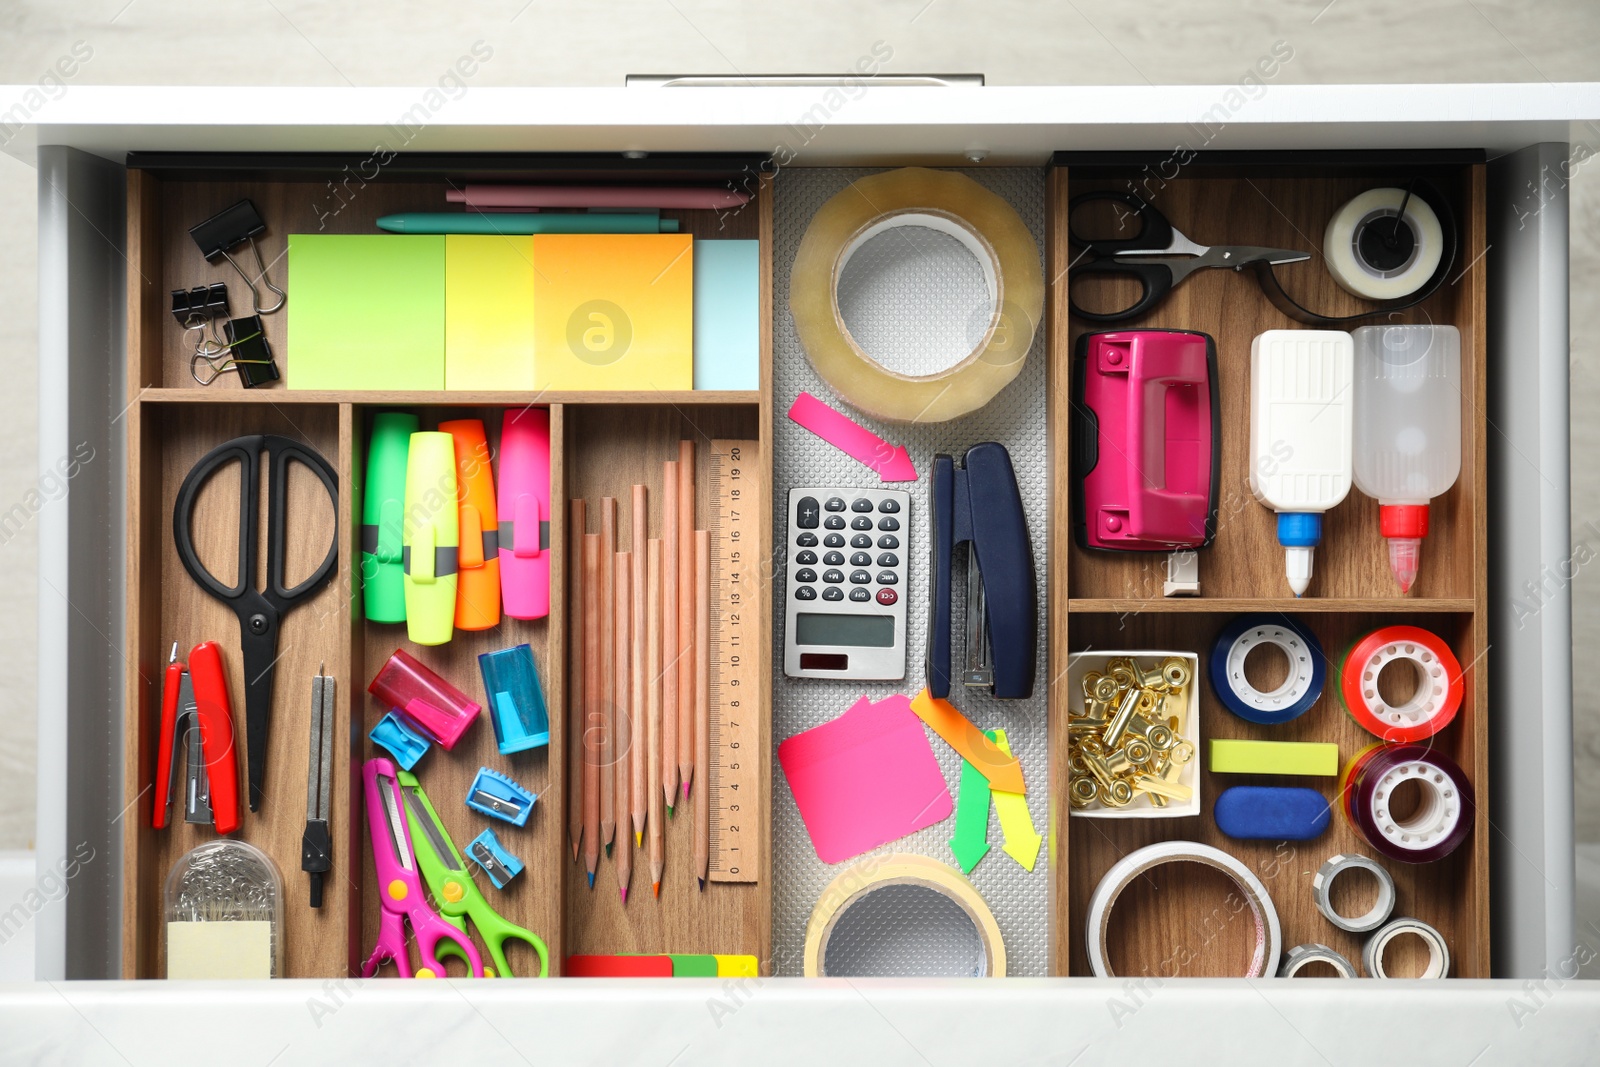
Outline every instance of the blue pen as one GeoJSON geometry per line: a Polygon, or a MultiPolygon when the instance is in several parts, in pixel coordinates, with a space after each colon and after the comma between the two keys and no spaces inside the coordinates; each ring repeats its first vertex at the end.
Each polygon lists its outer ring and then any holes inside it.
{"type": "Polygon", "coordinates": [[[600,213],[500,213],[486,214],[470,212],[410,212],[383,216],[376,221],[379,229],[400,234],[477,234],[492,235],[677,233],[679,224],[677,219],[662,219],[653,214],[637,212],[600,213]]]}

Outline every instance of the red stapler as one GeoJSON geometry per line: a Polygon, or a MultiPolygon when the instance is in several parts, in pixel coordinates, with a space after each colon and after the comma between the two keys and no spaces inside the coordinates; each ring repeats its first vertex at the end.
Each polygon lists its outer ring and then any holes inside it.
{"type": "Polygon", "coordinates": [[[187,665],[176,659],[177,645],[173,645],[164,682],[160,734],[158,739],[152,824],[158,830],[167,826],[171,807],[173,778],[180,743],[186,751],[184,809],[186,823],[213,824],[221,835],[233,832],[239,825],[238,782],[232,714],[219,646],[208,640],[194,647],[187,665]]]}
{"type": "Polygon", "coordinates": [[[1168,552],[1209,546],[1216,529],[1220,425],[1216,389],[1216,353],[1214,340],[1204,333],[1166,330],[1133,330],[1085,335],[1079,339],[1073,370],[1073,489],[1074,531],[1080,546],[1089,549],[1168,552]]]}

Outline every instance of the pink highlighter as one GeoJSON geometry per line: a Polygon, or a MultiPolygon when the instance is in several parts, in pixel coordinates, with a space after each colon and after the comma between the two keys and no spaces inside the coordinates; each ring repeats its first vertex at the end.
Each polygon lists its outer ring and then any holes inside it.
{"type": "Polygon", "coordinates": [[[536,619],[548,616],[550,593],[550,562],[549,537],[551,481],[549,412],[547,408],[524,408],[506,411],[501,437],[498,482],[499,555],[503,614],[516,619],[536,619]]]}
{"type": "Polygon", "coordinates": [[[1219,405],[1215,402],[1216,360],[1214,340],[1203,332],[1131,330],[1081,336],[1073,367],[1073,503],[1075,536],[1082,547],[1101,550],[1166,552],[1209,546],[1216,529],[1219,445],[1219,405]]]}

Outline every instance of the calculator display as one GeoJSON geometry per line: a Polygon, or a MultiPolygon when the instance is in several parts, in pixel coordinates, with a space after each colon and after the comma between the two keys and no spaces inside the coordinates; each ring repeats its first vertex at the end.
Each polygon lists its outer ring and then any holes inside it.
{"type": "Polygon", "coordinates": [[[881,615],[798,613],[795,617],[795,640],[798,645],[817,646],[892,647],[895,642],[895,620],[893,616],[881,615]]]}

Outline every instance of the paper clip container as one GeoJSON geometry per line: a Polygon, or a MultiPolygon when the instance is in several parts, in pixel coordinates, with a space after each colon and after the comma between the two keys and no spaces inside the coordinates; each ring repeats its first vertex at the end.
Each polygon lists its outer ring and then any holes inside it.
{"type": "Polygon", "coordinates": [[[482,654],[478,658],[499,751],[506,754],[546,745],[549,741],[549,722],[547,709],[530,644],[524,643],[513,647],[482,654]]]}
{"type": "Polygon", "coordinates": [[[446,749],[451,749],[477,717],[480,706],[455,687],[402,650],[396,650],[369,685],[370,693],[401,713],[446,749]]]}

